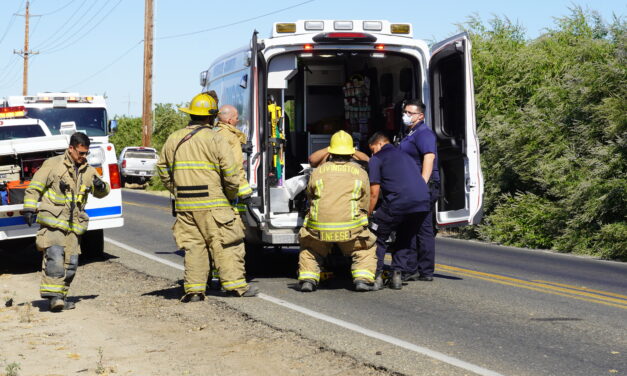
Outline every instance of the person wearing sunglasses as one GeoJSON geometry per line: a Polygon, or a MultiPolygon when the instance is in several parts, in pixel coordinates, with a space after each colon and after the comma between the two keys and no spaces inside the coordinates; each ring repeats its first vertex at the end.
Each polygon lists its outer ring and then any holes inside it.
{"type": "Polygon", "coordinates": [[[88,196],[91,192],[94,197],[101,198],[107,196],[110,190],[109,184],[102,180],[97,170],[86,162],[89,154],[90,139],[85,133],[76,132],[70,138],[70,144],[65,153],[48,159],[35,174],[25,192],[23,216],[26,223],[32,227],[37,212],[36,222],[40,224],[36,239],[37,250],[43,252],[42,273],[40,288],[40,294],[42,298],[48,299],[50,311],[56,312],[74,308],[74,303],[67,300],[68,289],[77,271],[81,235],[87,230],[89,218],[85,211],[88,196]]]}
{"type": "Polygon", "coordinates": [[[425,122],[425,106],[420,100],[410,100],[404,103],[402,120],[408,131],[407,135],[400,141],[399,148],[413,158],[421,172],[422,179],[427,183],[430,194],[431,208],[429,213],[421,225],[417,237],[417,255],[410,253],[398,256],[407,264],[407,269],[415,271],[410,274],[406,274],[403,280],[433,281],[435,261],[435,237],[433,223],[433,212],[435,204],[439,196],[440,178],[438,166],[437,141],[435,133],[425,122]]]}

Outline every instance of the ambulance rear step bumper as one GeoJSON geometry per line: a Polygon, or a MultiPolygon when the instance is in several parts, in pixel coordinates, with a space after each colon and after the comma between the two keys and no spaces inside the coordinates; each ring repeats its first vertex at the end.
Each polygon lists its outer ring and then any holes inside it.
{"type": "Polygon", "coordinates": [[[264,244],[279,245],[298,245],[298,229],[269,229],[262,231],[262,241],[264,244]]]}

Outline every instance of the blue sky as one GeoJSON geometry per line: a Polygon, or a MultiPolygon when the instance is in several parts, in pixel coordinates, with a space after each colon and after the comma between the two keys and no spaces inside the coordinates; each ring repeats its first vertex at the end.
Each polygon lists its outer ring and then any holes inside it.
{"type": "MultiPolygon", "coordinates": [[[[553,27],[555,18],[570,14],[569,9],[576,5],[599,12],[606,21],[612,20],[613,14],[624,17],[627,3],[616,0],[528,0],[524,1],[492,0],[459,1],[387,0],[288,0],[270,2],[252,1],[191,1],[155,0],[155,38],[153,103],[184,103],[200,90],[198,82],[199,72],[206,69],[215,58],[232,49],[247,45],[255,28],[264,37],[268,36],[273,22],[303,19],[385,19],[395,22],[411,22],[414,26],[414,37],[431,41],[439,41],[458,32],[457,24],[462,23],[472,14],[486,21],[495,16],[505,16],[525,27],[528,38],[538,37],[547,27],[553,27]],[[197,31],[237,23],[211,32],[197,31]],[[190,34],[180,37],[171,36],[190,34]]],[[[30,49],[40,53],[32,56],[29,71],[29,94],[44,91],[75,91],[86,94],[107,94],[110,115],[141,116],[143,77],[143,34],[144,0],[30,0],[32,17],[30,24],[30,49]]],[[[0,0],[0,97],[22,94],[22,58],[13,53],[14,49],[21,50],[24,45],[24,18],[13,14],[24,14],[25,0],[0,0]]]]}

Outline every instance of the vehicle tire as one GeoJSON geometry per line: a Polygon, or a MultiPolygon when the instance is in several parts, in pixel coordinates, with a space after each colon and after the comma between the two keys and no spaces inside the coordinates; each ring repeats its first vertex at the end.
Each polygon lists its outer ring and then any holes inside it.
{"type": "Polygon", "coordinates": [[[98,259],[102,259],[104,256],[104,233],[102,229],[96,230],[88,231],[82,236],[81,243],[81,254],[84,259],[94,260],[98,259]]]}
{"type": "Polygon", "coordinates": [[[124,188],[126,184],[126,178],[122,175],[120,175],[120,184],[122,188],[124,188]]]}

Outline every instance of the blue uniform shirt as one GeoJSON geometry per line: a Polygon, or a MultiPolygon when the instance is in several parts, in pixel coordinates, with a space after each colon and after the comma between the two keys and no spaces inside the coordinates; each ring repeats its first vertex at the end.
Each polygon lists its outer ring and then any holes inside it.
{"type": "Polygon", "coordinates": [[[386,207],[391,213],[400,215],[430,210],[430,198],[427,185],[421,177],[420,172],[412,158],[389,143],[382,147],[380,151],[373,155],[369,162],[369,175],[370,183],[380,184],[381,190],[383,194],[382,207],[386,207]]]}
{"type": "Polygon", "coordinates": [[[437,182],[439,182],[440,178],[438,164],[437,145],[435,133],[423,122],[421,122],[414,127],[405,138],[402,139],[399,146],[401,150],[411,156],[417,165],[422,174],[422,167],[423,155],[430,153],[436,154],[430,180],[437,182]]]}

